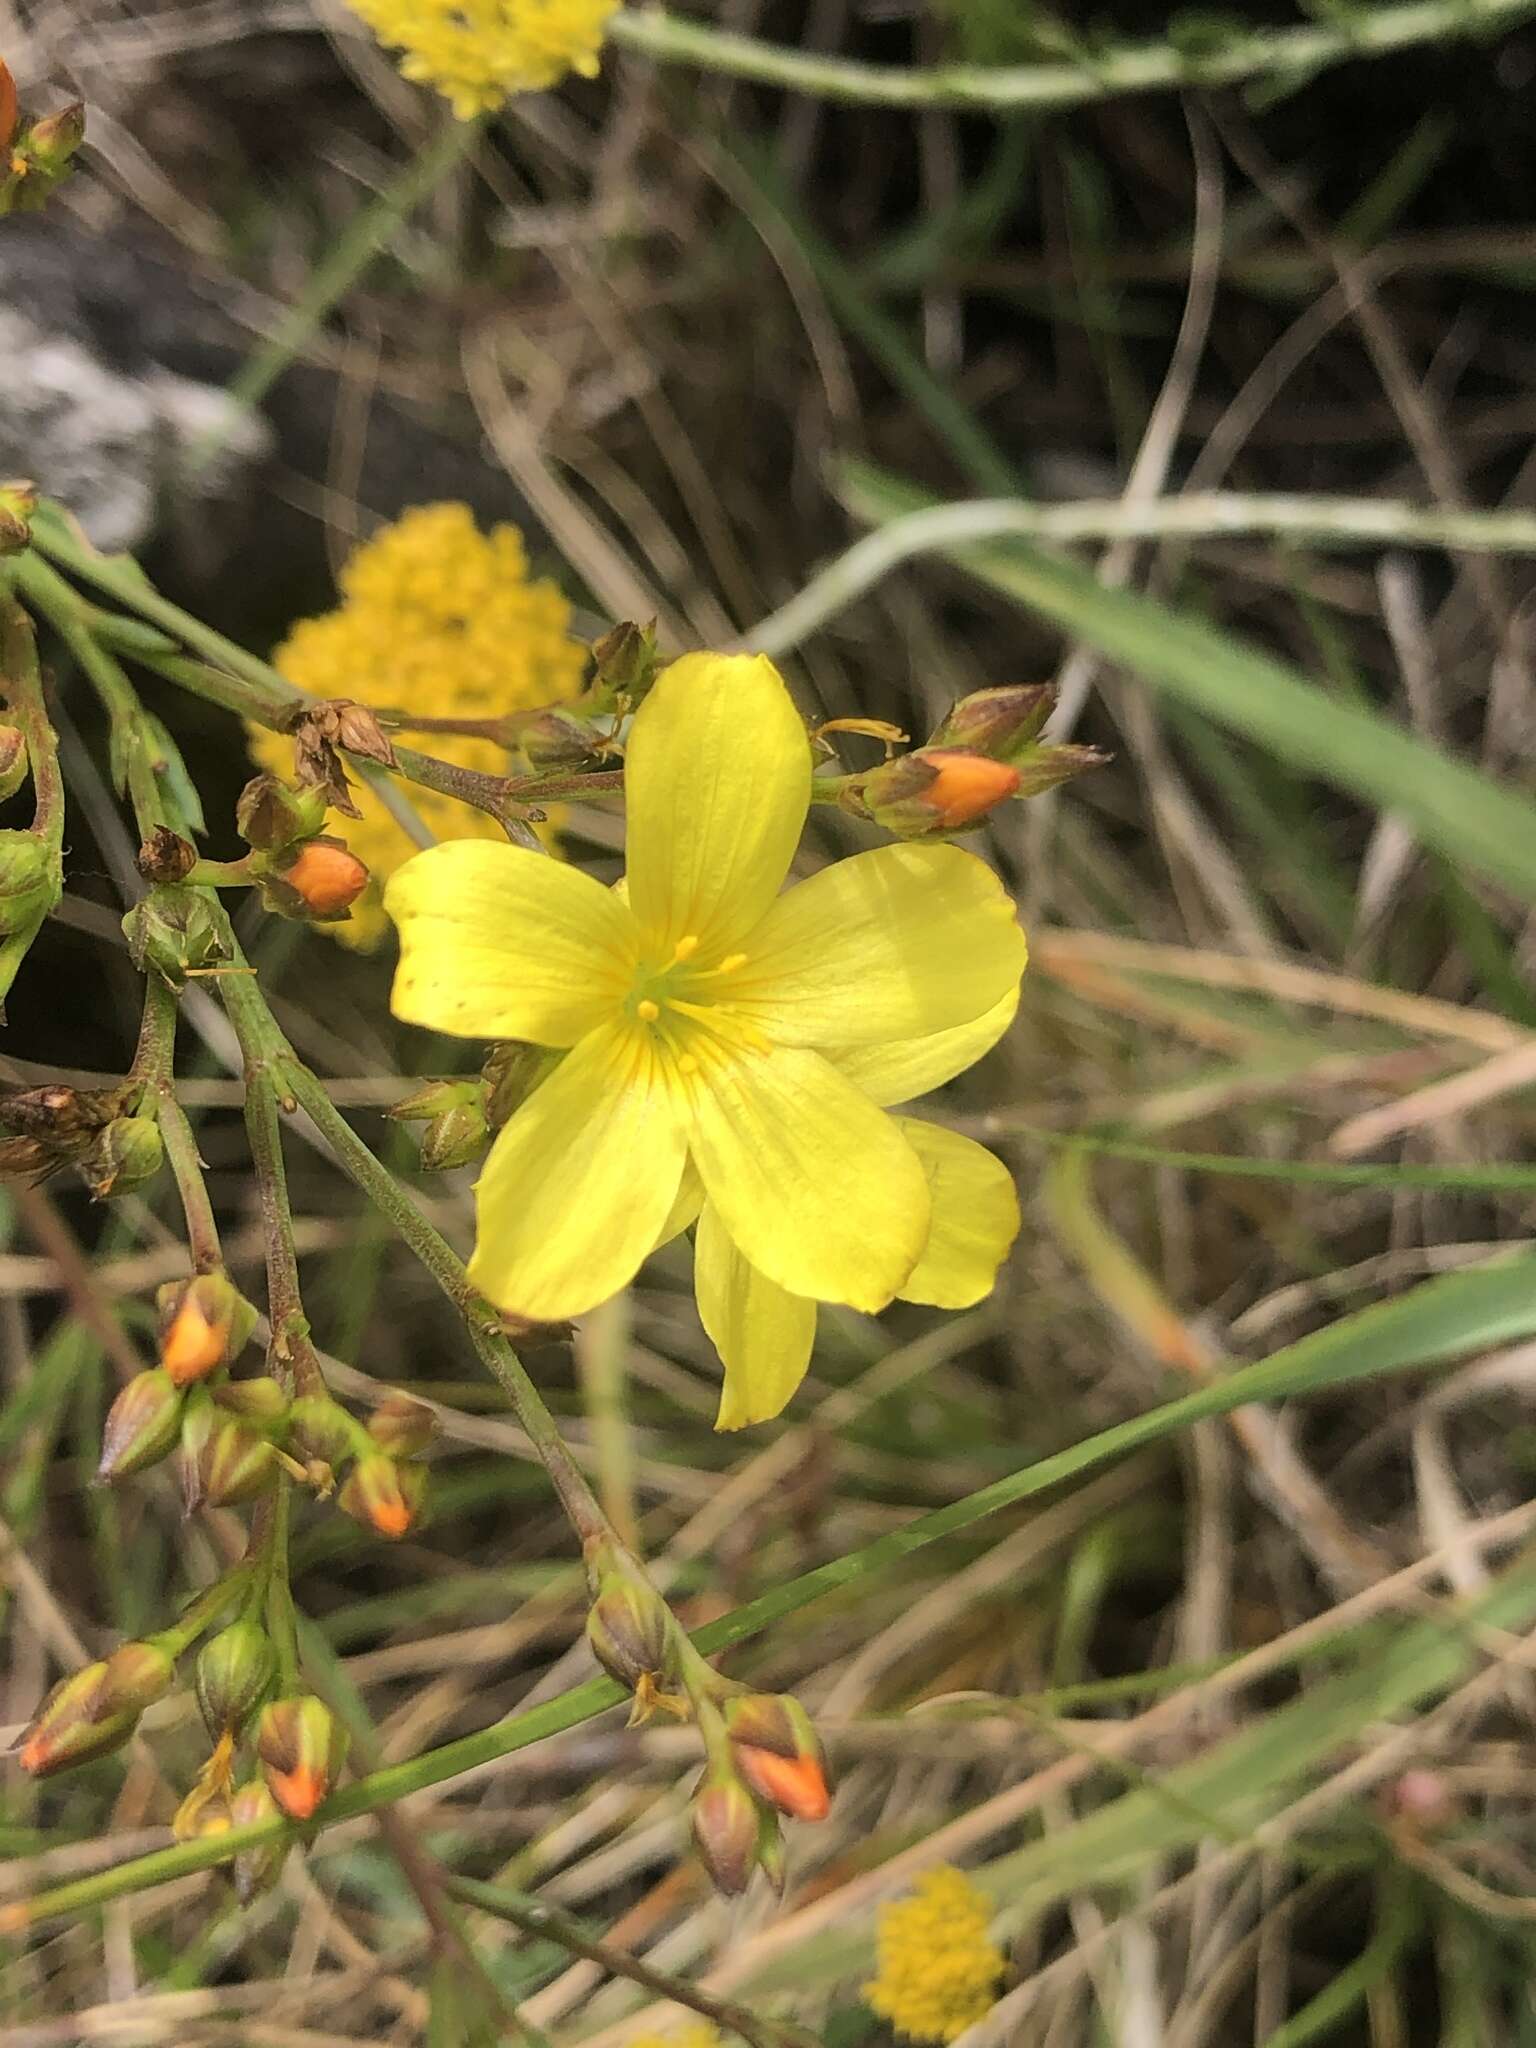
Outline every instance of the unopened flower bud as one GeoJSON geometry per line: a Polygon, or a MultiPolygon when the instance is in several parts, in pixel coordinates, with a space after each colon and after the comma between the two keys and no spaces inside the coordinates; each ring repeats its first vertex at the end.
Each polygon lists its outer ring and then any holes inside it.
{"type": "MultiPolygon", "coordinates": [[[[0,802],[17,793],[26,780],[29,770],[29,760],[24,733],[17,726],[0,722],[0,802]]],[[[3,506],[0,506],[0,554],[5,553],[4,522],[3,506]]]]}
{"type": "Polygon", "coordinates": [[[605,747],[604,737],[576,713],[557,705],[517,717],[515,725],[516,745],[531,770],[538,772],[580,768],[599,758],[605,747]]]}
{"type": "Polygon", "coordinates": [[[663,1601],[643,1579],[629,1575],[621,1567],[604,1574],[585,1624],[588,1642],[599,1664],[618,1683],[632,1693],[649,1677],[654,1688],[665,1690],[676,1682],[675,1655],[667,1610],[663,1601]]]}
{"type": "Polygon", "coordinates": [[[417,1456],[433,1440],[438,1428],[437,1417],[432,1409],[406,1395],[397,1393],[391,1395],[369,1416],[366,1427],[369,1435],[382,1451],[395,1459],[417,1456]]]}
{"type": "Polygon", "coordinates": [[[710,1770],[695,1797],[692,1810],[692,1831],[696,1849],[715,1888],[729,1897],[745,1891],[757,1861],[760,1836],[759,1807],[744,1784],[729,1771],[710,1770]]]}
{"type": "Polygon", "coordinates": [[[359,1458],[336,1497],[336,1504],[345,1513],[388,1540],[400,1540],[414,1525],[425,1497],[427,1482],[427,1467],[412,1461],[401,1462],[383,1453],[359,1458]]]}
{"type": "MultiPolygon", "coordinates": [[[[247,1905],[276,1882],[288,1852],[287,1842],[280,1842],[258,1846],[238,1853],[233,1860],[233,1875],[237,1897],[242,1905],[247,1905]]],[[[255,1778],[235,1789],[229,1803],[230,1824],[236,1828],[272,1819],[281,1811],[263,1779],[255,1778]]]]}
{"type": "MultiPolygon", "coordinates": [[[[29,482],[16,480],[0,483],[0,556],[19,552],[27,547],[31,540],[31,520],[36,508],[37,494],[35,486],[29,482]]],[[[3,111],[3,81],[0,81],[0,111],[3,111]]],[[[0,168],[0,179],[5,174],[0,168]]],[[[0,150],[5,144],[0,140],[0,150]]]]}
{"type": "Polygon", "coordinates": [[[227,959],[224,941],[212,908],[198,892],[181,887],[157,886],[122,919],[131,959],[137,970],[154,969],[173,989],[180,990],[191,976],[212,971],[227,959]]]}
{"type": "Polygon", "coordinates": [[[637,705],[653,682],[659,666],[655,619],[643,626],[630,622],[620,622],[592,645],[594,668],[592,689],[603,697],[622,696],[637,705]]]}
{"type": "Polygon", "coordinates": [[[345,1756],[348,1743],[346,1730],[319,1698],[309,1695],[271,1701],[262,1711],[256,1733],[256,1747],[268,1790],[279,1808],[291,1819],[302,1821],[310,1818],[327,1795],[345,1756]]]}
{"type": "Polygon", "coordinates": [[[238,1734],[269,1688],[277,1672],[276,1650],[265,1632],[254,1619],[241,1618],[212,1637],[201,1649],[195,1667],[195,1691],[205,1724],[214,1741],[226,1734],[238,1734]]]}
{"type": "Polygon", "coordinates": [[[920,749],[877,768],[864,779],[859,792],[863,807],[876,822],[903,840],[931,837],[975,825],[998,804],[1014,794],[1019,786],[1019,772],[1008,764],[977,753],[952,749],[920,749]]]}
{"type": "Polygon", "coordinates": [[[42,841],[29,831],[11,829],[0,831],[0,937],[29,931],[53,907],[61,890],[55,867],[42,841]]]}
{"type": "Polygon", "coordinates": [[[824,1750],[814,1727],[801,1704],[789,1695],[747,1694],[727,1701],[722,1709],[737,1769],[756,1795],[767,1804],[796,1819],[815,1821],[825,1818],[831,1804],[824,1750]]]}
{"type": "Polygon", "coordinates": [[[296,1457],[334,1465],[353,1452],[357,1444],[357,1427],[346,1410],[325,1394],[308,1394],[296,1397],[289,1410],[286,1438],[287,1446],[296,1457]]]}
{"type": "Polygon", "coordinates": [[[444,1171],[470,1164],[477,1160],[489,1142],[490,1132],[482,1104],[477,1101],[462,1103],[433,1119],[422,1133],[418,1163],[424,1171],[444,1171]]]}
{"type": "Polygon", "coordinates": [[[23,1736],[18,1758],[23,1769],[34,1778],[47,1776],[111,1752],[128,1739],[137,1724],[138,1714],[130,1710],[99,1714],[100,1693],[107,1667],[103,1659],[82,1668],[56,1685],[23,1736]]]}
{"type": "Polygon", "coordinates": [[[1015,757],[1014,764],[1019,775],[1018,795],[1022,798],[1034,797],[1083,773],[1106,764],[1113,757],[1096,747],[1064,744],[1029,747],[1015,757]]]}
{"type": "Polygon", "coordinates": [[[183,882],[197,862],[197,851],[190,841],[163,825],[156,825],[140,846],[135,864],[141,877],[152,884],[174,885],[183,882]]]}
{"type": "Polygon", "coordinates": [[[200,1507],[221,1507],[253,1499],[270,1487],[276,1472],[276,1454],[272,1444],[245,1423],[224,1414],[203,1396],[187,1412],[182,1424],[182,1482],[185,1511],[190,1514],[200,1507]]]}
{"type": "Polygon", "coordinates": [[[175,1680],[175,1660],[160,1638],[125,1642],[107,1659],[95,1707],[97,1716],[127,1712],[137,1715],[168,1692],[175,1680]]]}
{"type": "Polygon", "coordinates": [[[266,1431],[286,1416],[290,1407],[289,1398],[280,1382],[269,1375],[259,1375],[235,1381],[228,1381],[211,1389],[211,1398],[218,1407],[266,1431]]]}
{"type": "Polygon", "coordinates": [[[484,1106],[486,1120],[492,1132],[500,1129],[546,1076],[557,1058],[546,1048],[518,1041],[505,1041],[494,1046],[483,1064],[482,1077],[486,1092],[484,1106]]]}
{"type": "Polygon", "coordinates": [[[275,864],[260,876],[261,893],[268,908],[291,919],[310,922],[340,922],[350,917],[350,908],[367,885],[370,871],[341,840],[327,834],[308,838],[292,850],[271,857],[275,864]]]}
{"type": "Polygon", "coordinates": [[[223,1272],[213,1271],[166,1283],[157,1292],[157,1308],[161,1362],[177,1386],[184,1386],[203,1379],[237,1355],[247,1341],[256,1320],[256,1312],[223,1272]]]}
{"type": "Polygon", "coordinates": [[[464,1103],[474,1101],[482,1092],[482,1084],[475,1080],[441,1078],[429,1081],[388,1108],[386,1113],[392,1120],[400,1122],[431,1122],[464,1103]]]}
{"type": "Polygon", "coordinates": [[[254,849],[267,852],[280,850],[300,840],[307,840],[322,830],[327,808],[325,791],[313,786],[300,787],[263,772],[246,784],[236,802],[235,816],[238,833],[254,849]]]}
{"type": "Polygon", "coordinates": [[[30,124],[25,137],[26,150],[30,159],[53,178],[59,176],[84,139],[86,116],[84,103],[76,102],[30,124]]]}
{"type": "Polygon", "coordinates": [[[153,1118],[134,1116],[115,1119],[98,1133],[78,1162],[81,1173],[96,1199],[109,1199],[135,1192],[153,1179],[163,1164],[164,1148],[158,1126],[153,1118]]]}
{"type": "Polygon", "coordinates": [[[956,703],[926,744],[941,749],[958,748],[1008,761],[1037,738],[1056,702],[1056,691],[1049,685],[993,687],[969,694],[956,703]]]}
{"type": "Polygon", "coordinates": [[[102,1451],[96,1478],[110,1482],[141,1470],[161,1460],[175,1446],[181,1430],[183,1396],[163,1367],[140,1372],[124,1386],[109,1410],[104,1427],[102,1451]]]}

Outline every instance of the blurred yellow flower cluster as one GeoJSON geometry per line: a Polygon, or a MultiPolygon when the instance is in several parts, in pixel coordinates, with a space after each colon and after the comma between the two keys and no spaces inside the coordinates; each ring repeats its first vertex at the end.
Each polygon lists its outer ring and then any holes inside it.
{"type": "Polygon", "coordinates": [[[615,10],[616,0],[348,0],[348,4],[386,46],[401,50],[400,68],[405,78],[434,86],[449,99],[460,120],[495,109],[514,93],[547,89],[573,71],[588,77],[596,73],[604,26],[615,10]]]}
{"type": "Polygon", "coordinates": [[[863,1988],[866,2002],[901,2035],[920,2043],[949,2043],[982,2019],[995,2002],[1007,1960],[987,1936],[990,1911],[986,1897],[954,1866],[939,1866],[920,1878],[914,1896],[881,1908],[877,1933],[877,1976],[863,1988]]]}
{"type": "MultiPolygon", "coordinates": [[[[570,606],[548,579],[530,580],[523,538],[508,524],[482,535],[464,504],[445,503],[414,508],[358,549],[340,575],[343,603],[333,612],[295,624],[274,660],[288,679],[321,697],[355,697],[373,706],[436,717],[483,718],[570,698],[582,688],[586,649],[569,635],[570,606]]],[[[378,894],[383,881],[417,849],[408,834],[369,789],[358,784],[353,791],[363,817],[342,826],[348,844],[372,871],[373,880],[348,921],[325,928],[348,943],[372,948],[388,930],[378,894]]],[[[435,792],[401,784],[412,806],[439,839],[503,837],[487,814],[435,792]]],[[[423,750],[482,773],[508,773],[508,755],[488,740],[434,734],[421,739],[423,750]]],[[[292,746],[284,736],[260,729],[251,735],[251,751],[258,764],[281,774],[292,768],[292,746]]]]}

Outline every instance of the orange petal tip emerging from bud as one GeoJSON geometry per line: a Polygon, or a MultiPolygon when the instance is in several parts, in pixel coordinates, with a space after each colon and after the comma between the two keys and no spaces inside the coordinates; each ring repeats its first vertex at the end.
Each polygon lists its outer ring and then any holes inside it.
{"type": "Polygon", "coordinates": [[[344,918],[369,881],[369,870],[341,840],[324,835],[303,842],[290,862],[281,871],[279,879],[285,890],[293,892],[297,914],[325,922],[344,918]]]}
{"type": "Polygon", "coordinates": [[[267,1786],[277,1806],[291,1819],[306,1820],[314,1814],[325,1796],[328,1781],[325,1773],[308,1764],[300,1763],[287,1772],[276,1771],[268,1767],[266,1774],[267,1786]]]}
{"type": "Polygon", "coordinates": [[[936,769],[935,779],[923,793],[923,801],[938,812],[940,825],[948,831],[976,821],[1019,789],[1019,771],[1007,763],[964,750],[922,749],[917,757],[936,769]]]}
{"type": "Polygon", "coordinates": [[[759,1797],[794,1819],[812,1822],[823,1820],[830,1810],[831,1794],[820,1760],[809,1752],[790,1759],[750,1744],[738,1742],[733,1747],[734,1758],[743,1778],[759,1797]]]}

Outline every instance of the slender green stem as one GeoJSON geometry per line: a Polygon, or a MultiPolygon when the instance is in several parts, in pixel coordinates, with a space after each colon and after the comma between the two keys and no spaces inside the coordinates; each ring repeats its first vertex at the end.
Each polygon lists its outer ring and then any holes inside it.
{"type": "Polygon", "coordinates": [[[649,1992],[700,2013],[715,2024],[759,2048],[816,2048],[815,2037],[799,2026],[760,2015],[689,1980],[658,1969],[624,1949],[602,1940],[576,1916],[538,1897],[473,1879],[452,1877],[447,1884],[451,1896],[513,1926],[530,1937],[550,1939],[572,1954],[595,1963],[610,1974],[637,1984],[649,1992]]]}
{"type": "Polygon", "coordinates": [[[146,975],[144,1018],[132,1073],[143,1081],[154,1102],[154,1112],[183,1209],[193,1269],[197,1274],[218,1269],[224,1264],[217,1226],[193,1129],[175,1093],[173,1058],[178,1005],[171,990],[158,974],[151,971],[146,975]]]}
{"type": "Polygon", "coordinates": [[[1384,501],[1315,497],[1199,493],[1133,505],[1120,499],[1039,505],[1007,499],[986,499],[941,505],[900,516],[860,539],[807,582],[794,598],[741,636],[744,650],[778,656],[795,648],[911,558],[963,545],[1010,537],[1061,545],[1087,541],[1264,535],[1331,545],[1410,546],[1526,554],[1536,552],[1536,515],[1520,512],[1456,511],[1384,501]]]}
{"type": "Polygon", "coordinates": [[[1224,23],[1199,46],[1181,47],[1173,37],[1154,43],[1083,47],[1054,62],[1004,67],[951,64],[928,68],[886,67],[775,45],[651,7],[623,8],[609,19],[610,41],[659,63],[683,65],[844,102],[922,108],[949,107],[999,111],[1060,108],[1151,90],[1208,87],[1246,80],[1308,78],[1323,68],[1465,33],[1490,37],[1536,14],[1536,0],[1409,0],[1409,4],[1342,8],[1307,26],[1253,29],[1224,23]]]}
{"type": "Polygon", "coordinates": [[[43,849],[46,871],[38,905],[0,939],[0,1017],[12,983],[36,935],[63,892],[62,850],[65,820],[64,788],[58,762],[57,743],[46,709],[32,621],[0,579],[0,689],[9,719],[21,730],[26,744],[35,798],[32,834],[43,849]]]}

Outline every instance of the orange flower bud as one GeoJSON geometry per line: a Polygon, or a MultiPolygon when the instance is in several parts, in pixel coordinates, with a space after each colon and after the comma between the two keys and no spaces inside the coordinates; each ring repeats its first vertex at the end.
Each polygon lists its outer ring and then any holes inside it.
{"type": "Polygon", "coordinates": [[[312,1695],[275,1700],[263,1708],[257,1728],[256,1746],[268,1790],[279,1808],[292,1820],[309,1820],[329,1791],[349,1745],[346,1731],[322,1701],[312,1695]]]}
{"type": "Polygon", "coordinates": [[[391,1457],[402,1458],[414,1456],[426,1448],[437,1432],[437,1417],[432,1409],[406,1395],[397,1393],[389,1396],[370,1416],[366,1426],[369,1435],[377,1445],[391,1457]]]}
{"type": "Polygon", "coordinates": [[[424,1499],[427,1481],[426,1466],[412,1462],[399,1462],[384,1453],[360,1458],[335,1498],[342,1511],[388,1540],[401,1540],[415,1523],[424,1499]]]}
{"type": "Polygon", "coordinates": [[[822,1821],[830,1811],[831,1795],[820,1759],[811,1753],[788,1759],[770,1750],[739,1742],[733,1746],[734,1759],[748,1785],[761,1799],[793,1818],[808,1821],[822,1821]]]}
{"type": "Polygon", "coordinates": [[[175,1385],[183,1387],[205,1378],[242,1348],[255,1321],[255,1312],[223,1273],[213,1272],[194,1276],[184,1281],[166,1283],[157,1293],[161,1362],[175,1385]]]}
{"type": "Polygon", "coordinates": [[[349,916],[351,906],[369,882],[369,870],[341,840],[327,834],[307,839],[264,875],[263,890],[268,907],[292,918],[320,922],[342,921],[349,916]]]}
{"type": "Polygon", "coordinates": [[[161,1640],[153,1639],[125,1641],[107,1660],[95,1706],[97,1716],[124,1712],[140,1713],[171,1690],[175,1674],[174,1659],[161,1640]]]}
{"type": "Polygon", "coordinates": [[[100,1659],[65,1678],[53,1688],[24,1735],[19,1752],[20,1765],[32,1778],[44,1777],[111,1752],[122,1745],[133,1732],[139,1718],[136,1709],[103,1712],[101,1697],[108,1666],[100,1659]]]}
{"type": "Polygon", "coordinates": [[[901,757],[868,774],[859,793],[867,814],[901,838],[930,837],[974,824],[1019,788],[1019,772],[1009,764],[963,749],[925,748],[901,757]]]}

